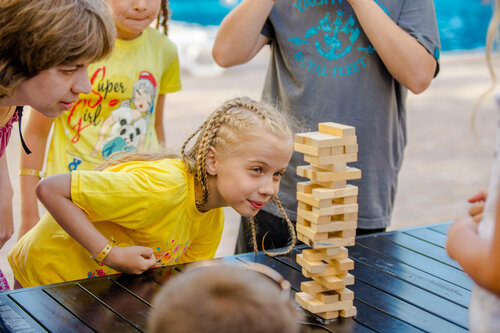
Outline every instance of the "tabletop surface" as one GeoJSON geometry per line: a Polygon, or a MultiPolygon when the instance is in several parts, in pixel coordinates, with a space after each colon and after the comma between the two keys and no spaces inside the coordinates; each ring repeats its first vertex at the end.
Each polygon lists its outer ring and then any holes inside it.
{"type": "MultiPolygon", "coordinates": [[[[357,314],[354,318],[339,318],[327,323],[322,322],[309,313],[301,327],[303,332],[468,332],[468,305],[473,282],[460,268],[457,263],[448,257],[445,250],[446,235],[450,222],[433,225],[357,237],[355,246],[348,247],[349,255],[355,262],[355,269],[349,272],[355,277],[355,284],[348,288],[354,291],[357,314]]],[[[117,275],[81,280],[52,285],[14,290],[0,293],[0,330],[8,332],[145,332],[152,299],[159,288],[171,275],[182,274],[183,265],[151,270],[138,276],[117,275]]],[[[305,246],[299,246],[289,256],[269,257],[262,253],[250,253],[215,259],[230,262],[256,262],[264,264],[276,270],[292,283],[292,299],[300,289],[300,282],[308,280],[301,273],[301,267],[295,262],[295,257],[305,246]]]]}

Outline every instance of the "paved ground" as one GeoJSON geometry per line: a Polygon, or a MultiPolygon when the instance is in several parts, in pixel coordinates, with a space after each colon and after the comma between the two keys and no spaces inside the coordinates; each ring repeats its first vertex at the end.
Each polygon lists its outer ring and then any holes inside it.
{"type": "MultiPolygon", "coordinates": [[[[441,73],[426,92],[417,96],[409,95],[408,106],[409,143],[406,150],[404,163],[399,179],[399,189],[391,228],[397,229],[452,220],[466,212],[467,207],[466,198],[478,188],[487,185],[493,153],[492,143],[495,133],[497,115],[491,99],[484,103],[477,116],[479,134],[475,137],[470,128],[470,116],[475,100],[490,83],[482,55],[444,55],[441,60],[441,73]]],[[[185,138],[224,100],[243,94],[258,98],[264,77],[268,54],[264,51],[248,64],[227,70],[222,75],[198,77],[183,72],[183,90],[167,97],[166,116],[167,139],[169,148],[180,147],[185,138]]],[[[226,209],[227,218],[222,242],[216,255],[221,256],[233,254],[239,218],[234,211],[226,209]]],[[[18,192],[17,173],[20,147],[17,133],[13,133],[12,141],[8,148],[9,167],[14,187],[18,192]]],[[[0,251],[0,266],[11,282],[12,274],[5,257],[15,241],[14,236],[0,251]]],[[[19,220],[19,198],[16,194],[14,198],[16,225],[19,220]]]]}

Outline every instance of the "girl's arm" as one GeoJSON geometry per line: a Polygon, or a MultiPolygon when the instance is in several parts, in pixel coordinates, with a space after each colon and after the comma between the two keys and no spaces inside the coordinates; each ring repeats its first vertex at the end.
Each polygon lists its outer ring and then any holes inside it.
{"type": "Polygon", "coordinates": [[[496,220],[494,234],[491,242],[480,236],[478,232],[478,224],[470,216],[459,218],[455,223],[451,225],[448,231],[447,246],[447,253],[460,264],[464,270],[477,284],[495,294],[500,296],[500,217],[500,197],[497,203],[496,220]]]}
{"type": "Polygon", "coordinates": [[[13,210],[12,206],[13,190],[9,176],[6,153],[5,151],[4,153],[0,158],[0,249],[9,240],[12,235],[14,231],[13,220],[13,210]]]}
{"type": "Polygon", "coordinates": [[[269,42],[269,38],[261,35],[261,31],[274,4],[274,0],[245,0],[228,14],[222,22],[217,33],[212,52],[214,60],[222,67],[229,67],[248,62],[261,50],[263,46],[269,42]]]}
{"type": "Polygon", "coordinates": [[[165,94],[161,94],[158,98],[157,105],[155,109],[155,128],[158,140],[160,147],[165,147],[166,145],[166,141],[164,127],[164,108],[166,96],[165,94]]]}
{"type": "MultiPolygon", "coordinates": [[[[40,182],[36,189],[37,196],[61,227],[72,237],[77,241],[95,258],[106,245],[108,241],[95,227],[83,210],[82,210],[71,201],[71,173],[50,176],[40,182]]],[[[153,254],[153,249],[140,246],[134,246],[122,247],[114,246],[102,263],[118,271],[131,274],[139,274],[155,266],[156,260],[153,254]]]]}
{"type": "Polygon", "coordinates": [[[347,0],[353,8],[364,31],[378,54],[390,73],[395,79],[414,93],[418,94],[424,91],[429,85],[435,73],[437,64],[436,60],[418,41],[403,30],[386,14],[382,10],[375,1],[371,0],[347,0]]]}
{"type": "MultiPolygon", "coordinates": [[[[23,136],[32,153],[28,155],[22,151],[20,158],[20,169],[27,169],[41,170],[43,165],[47,140],[53,120],[32,109],[26,126],[23,132],[23,136]]],[[[18,233],[18,239],[20,238],[35,225],[39,220],[38,203],[35,192],[35,188],[39,181],[39,177],[32,175],[22,175],[20,178],[20,194],[21,216],[20,227],[18,233]]]]}

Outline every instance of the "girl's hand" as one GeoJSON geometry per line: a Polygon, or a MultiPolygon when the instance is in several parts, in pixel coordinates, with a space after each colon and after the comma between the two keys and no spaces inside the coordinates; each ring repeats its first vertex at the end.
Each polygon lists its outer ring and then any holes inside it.
{"type": "Polygon", "coordinates": [[[468,199],[468,203],[469,202],[473,204],[470,208],[468,212],[475,222],[477,223],[481,220],[483,213],[486,199],[488,195],[488,190],[486,189],[479,189],[473,196],[468,199]]]}
{"type": "Polygon", "coordinates": [[[124,247],[114,246],[105,258],[102,263],[109,267],[121,272],[129,274],[140,274],[149,269],[153,268],[156,264],[156,260],[153,253],[153,249],[147,247],[137,246],[132,246],[124,247]]]}

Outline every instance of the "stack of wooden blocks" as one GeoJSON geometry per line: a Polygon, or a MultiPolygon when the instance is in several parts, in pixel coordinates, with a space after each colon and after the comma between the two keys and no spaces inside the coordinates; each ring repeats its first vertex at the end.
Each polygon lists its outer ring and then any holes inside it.
{"type": "Polygon", "coordinates": [[[354,261],[348,257],[346,246],[354,246],[357,223],[358,209],[357,199],[358,187],[346,183],[349,180],[361,178],[361,170],[346,165],[357,160],[358,145],[354,127],[335,123],[319,123],[319,131],[299,134],[295,135],[295,150],[304,154],[304,158],[310,165],[297,167],[297,174],[310,180],[297,184],[298,211],[297,216],[297,238],[313,249],[304,249],[302,253],[297,255],[297,263],[301,265],[303,275],[313,280],[301,283],[302,292],[296,293],[296,300],[303,308],[325,319],[332,319],[339,316],[346,317],[356,316],[356,309],[353,305],[354,293],[345,287],[354,283],[354,277],[348,271],[354,269],[354,261]]]}

